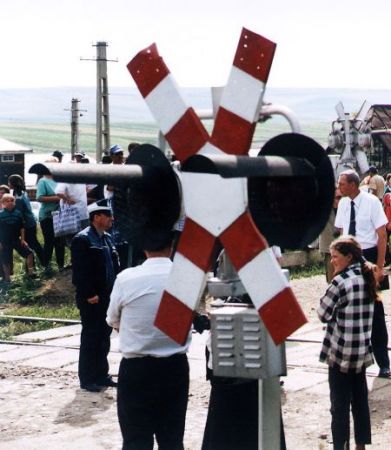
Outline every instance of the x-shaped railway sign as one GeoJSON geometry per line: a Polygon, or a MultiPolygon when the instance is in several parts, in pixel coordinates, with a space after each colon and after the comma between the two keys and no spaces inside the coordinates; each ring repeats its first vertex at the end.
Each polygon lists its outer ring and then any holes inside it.
{"type": "MultiPolygon", "coordinates": [[[[160,304],[154,324],[178,343],[184,343],[191,326],[193,315],[205,286],[207,273],[210,268],[212,255],[217,239],[222,244],[275,343],[279,344],[288,336],[305,323],[306,319],[266,240],[258,230],[248,210],[247,178],[234,178],[226,179],[214,174],[182,172],[182,183],[186,220],[174,260],[171,274],[160,304]]],[[[128,68],[164,135],[179,161],[183,163],[193,155],[247,155],[252,140],[276,46],[272,41],[243,28],[227,85],[224,90],[211,137],[192,108],[186,105],[172,76],[154,44],[138,53],[128,64],[128,68]]]]}

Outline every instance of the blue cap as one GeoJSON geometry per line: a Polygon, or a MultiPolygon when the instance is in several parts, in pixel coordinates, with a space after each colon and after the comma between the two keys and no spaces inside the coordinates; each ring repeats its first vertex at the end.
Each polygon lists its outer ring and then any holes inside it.
{"type": "Polygon", "coordinates": [[[109,151],[110,155],[114,155],[119,153],[123,153],[123,151],[122,147],[117,144],[116,145],[111,146],[109,151]]]}

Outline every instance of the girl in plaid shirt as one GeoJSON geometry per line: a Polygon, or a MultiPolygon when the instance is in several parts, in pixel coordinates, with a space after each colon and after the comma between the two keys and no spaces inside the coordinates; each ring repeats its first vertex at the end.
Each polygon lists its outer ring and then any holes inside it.
{"type": "Polygon", "coordinates": [[[319,360],[329,365],[329,378],[332,422],[331,424],[334,450],[343,450],[349,448],[349,413],[351,404],[354,422],[356,450],[365,450],[365,444],[371,444],[371,431],[368,401],[368,392],[365,373],[367,367],[373,363],[371,343],[371,336],[374,302],[377,298],[376,287],[375,266],[363,260],[361,246],[353,237],[345,236],[337,239],[330,245],[331,257],[331,262],[334,268],[334,276],[325,294],[321,299],[317,312],[321,322],[328,323],[319,360]]]}

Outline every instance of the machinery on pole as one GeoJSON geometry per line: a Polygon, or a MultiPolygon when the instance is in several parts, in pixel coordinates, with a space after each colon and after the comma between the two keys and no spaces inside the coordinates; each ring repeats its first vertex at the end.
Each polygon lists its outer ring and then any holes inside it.
{"type": "Polygon", "coordinates": [[[109,102],[108,80],[107,71],[107,62],[110,61],[118,62],[118,60],[111,60],[107,59],[106,52],[107,42],[100,41],[93,45],[97,48],[96,58],[92,59],[88,59],[80,58],[83,60],[93,60],[97,62],[97,80],[96,103],[96,160],[100,162],[103,152],[110,147],[110,125],[109,102]]]}
{"type": "Polygon", "coordinates": [[[366,173],[370,165],[375,165],[382,174],[390,171],[391,167],[391,105],[375,104],[371,106],[367,101],[364,101],[357,114],[346,113],[341,101],[336,106],[336,110],[338,117],[332,124],[332,129],[328,138],[328,146],[327,151],[335,169],[337,175],[342,171],[348,168],[355,168],[360,175],[366,173]]]}
{"type": "Polygon", "coordinates": [[[79,151],[79,117],[82,117],[82,112],[86,112],[88,110],[83,110],[79,109],[78,105],[80,102],[80,100],[76,98],[72,98],[71,105],[71,109],[65,109],[71,112],[71,158],[73,161],[75,153],[79,151]]]}

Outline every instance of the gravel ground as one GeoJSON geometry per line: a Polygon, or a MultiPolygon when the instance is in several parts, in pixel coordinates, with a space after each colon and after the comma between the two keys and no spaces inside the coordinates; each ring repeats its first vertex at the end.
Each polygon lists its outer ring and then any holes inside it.
{"type": "MultiPolygon", "coordinates": [[[[79,389],[76,373],[63,370],[42,369],[24,366],[20,363],[0,363],[0,402],[2,413],[0,417],[0,449],[32,449],[41,450],[48,446],[53,449],[121,449],[121,437],[117,421],[116,406],[116,391],[110,388],[98,394],[85,392],[79,389]]],[[[286,437],[288,449],[307,450],[323,450],[331,448],[330,427],[330,419],[326,367],[320,367],[317,363],[317,355],[320,345],[315,344],[313,364],[308,364],[306,368],[290,367],[282,392],[282,405],[286,437]]],[[[373,444],[370,448],[376,450],[391,449],[391,380],[385,380],[370,376],[368,380],[370,391],[370,402],[373,438],[373,444]]],[[[185,449],[190,450],[200,449],[208,404],[209,392],[209,385],[203,378],[197,378],[191,382],[185,439],[185,449]]],[[[318,323],[315,311],[319,297],[324,291],[326,285],[323,275],[292,281],[292,286],[310,322],[314,324],[318,323]]],[[[391,295],[388,291],[385,296],[385,306],[387,310],[391,295]]],[[[296,361],[299,367],[301,361],[296,361]]]]}

